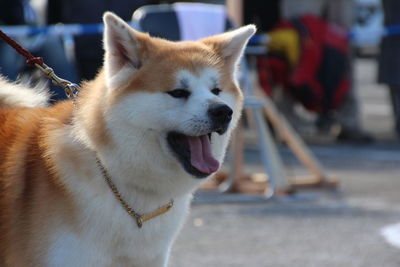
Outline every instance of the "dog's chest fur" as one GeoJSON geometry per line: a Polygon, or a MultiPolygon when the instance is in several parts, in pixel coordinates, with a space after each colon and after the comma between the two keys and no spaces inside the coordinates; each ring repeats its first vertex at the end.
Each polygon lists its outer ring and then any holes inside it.
{"type": "MultiPolygon", "coordinates": [[[[58,266],[62,263],[69,262],[71,266],[165,266],[171,246],[187,212],[190,199],[189,195],[175,199],[173,208],[169,211],[146,222],[139,228],[135,220],[129,216],[108,188],[109,192],[96,192],[85,186],[81,189],[85,196],[79,200],[79,220],[78,225],[73,225],[74,229],[69,225],[65,225],[54,230],[50,242],[47,266],[58,266]]],[[[158,202],[153,199],[149,201],[143,198],[142,201],[152,203],[146,208],[154,209],[158,206],[150,205],[158,202]]],[[[142,210],[137,205],[135,209],[142,210]]]]}
{"type": "MultiPolygon", "coordinates": [[[[187,193],[173,199],[174,204],[171,210],[144,223],[140,229],[135,220],[129,215],[116,198],[107,184],[90,151],[77,152],[79,145],[72,142],[60,132],[60,137],[55,133],[56,138],[65,140],[64,146],[54,152],[54,159],[61,168],[59,173],[64,177],[68,187],[72,192],[76,209],[75,217],[78,218],[73,224],[60,226],[52,231],[47,260],[47,266],[56,266],[60,263],[70,262],[70,266],[165,266],[167,262],[170,248],[183,222],[188,210],[188,206],[191,198],[191,193],[187,193]],[[65,159],[65,152],[71,149],[75,151],[75,156],[80,162],[79,166],[70,165],[65,159]]],[[[164,197],[137,190],[133,187],[127,188],[121,188],[124,198],[134,210],[141,214],[150,212],[169,202],[169,197],[164,197]]],[[[136,179],[134,174],[131,179],[136,179]]]]}

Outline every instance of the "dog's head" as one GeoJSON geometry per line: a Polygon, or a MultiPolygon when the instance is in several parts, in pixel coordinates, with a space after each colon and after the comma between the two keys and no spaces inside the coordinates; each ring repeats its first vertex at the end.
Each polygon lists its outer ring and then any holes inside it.
{"type": "Polygon", "coordinates": [[[246,26],[234,31],[210,37],[194,42],[172,42],[152,37],[134,30],[127,24],[112,13],[106,13],[104,17],[105,29],[104,37],[105,57],[104,67],[107,99],[104,103],[107,115],[105,120],[113,139],[131,153],[137,154],[152,164],[168,166],[176,172],[176,168],[197,178],[206,177],[217,171],[222,161],[230,134],[240,116],[243,98],[235,77],[238,63],[248,40],[255,32],[255,26],[246,26]]]}

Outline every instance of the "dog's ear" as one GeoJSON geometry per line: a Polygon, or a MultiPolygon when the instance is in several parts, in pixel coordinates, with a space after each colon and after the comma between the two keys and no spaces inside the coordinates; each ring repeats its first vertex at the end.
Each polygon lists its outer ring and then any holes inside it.
{"type": "Polygon", "coordinates": [[[214,51],[225,59],[227,64],[231,66],[235,69],[242,55],[248,41],[252,37],[256,31],[256,27],[253,25],[247,25],[235,30],[203,39],[201,41],[207,45],[213,48],[214,51]]]}
{"type": "Polygon", "coordinates": [[[141,67],[145,58],[147,47],[150,37],[146,34],[134,30],[123,20],[111,12],[106,12],[103,17],[105,27],[103,40],[105,52],[104,66],[108,87],[112,89],[120,86],[126,82],[125,79],[130,78],[133,73],[141,67]]]}

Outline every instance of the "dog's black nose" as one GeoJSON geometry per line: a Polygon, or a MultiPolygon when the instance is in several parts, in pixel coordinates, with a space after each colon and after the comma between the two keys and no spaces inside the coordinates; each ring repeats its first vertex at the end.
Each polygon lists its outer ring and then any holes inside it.
{"type": "Polygon", "coordinates": [[[210,107],[208,111],[209,116],[215,125],[225,125],[229,123],[231,121],[233,112],[231,108],[228,106],[224,104],[218,104],[210,107]]]}

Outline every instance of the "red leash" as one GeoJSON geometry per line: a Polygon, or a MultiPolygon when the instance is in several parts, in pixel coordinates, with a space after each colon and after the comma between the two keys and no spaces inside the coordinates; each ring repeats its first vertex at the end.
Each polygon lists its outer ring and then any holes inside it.
{"type": "Polygon", "coordinates": [[[34,57],[30,52],[25,49],[14,40],[7,35],[2,31],[0,29],[0,37],[12,47],[20,54],[26,58],[26,64],[29,66],[34,66],[34,64],[39,64],[37,65],[43,66],[44,64],[43,58],[39,57],[34,57]]]}
{"type": "Polygon", "coordinates": [[[60,78],[54,73],[53,69],[49,67],[44,63],[43,58],[39,57],[35,57],[28,51],[19,44],[14,40],[2,31],[0,29],[0,36],[5,42],[16,50],[20,54],[26,58],[26,64],[29,66],[34,66],[40,70],[46,77],[52,80],[53,84],[63,87],[68,98],[74,100],[78,94],[79,86],[66,80],[60,78]]]}

